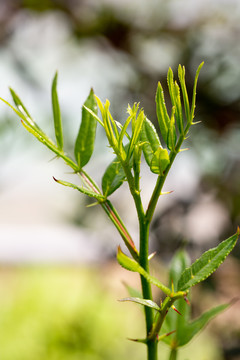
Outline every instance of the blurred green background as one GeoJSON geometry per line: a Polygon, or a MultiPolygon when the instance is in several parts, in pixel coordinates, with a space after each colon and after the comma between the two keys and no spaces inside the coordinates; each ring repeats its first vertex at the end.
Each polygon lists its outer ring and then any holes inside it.
{"type": "MultiPolygon", "coordinates": [[[[167,266],[174,251],[185,241],[192,258],[232,234],[240,223],[240,42],[240,4],[238,0],[172,0],[126,1],[105,0],[5,1],[0,2],[0,96],[10,100],[8,85],[19,94],[37,122],[53,137],[53,132],[50,95],[51,82],[55,72],[59,71],[59,95],[63,116],[66,147],[71,154],[79,124],[82,105],[91,87],[102,100],[109,98],[113,115],[120,122],[126,117],[127,104],[140,101],[148,117],[156,123],[154,98],[158,80],[166,87],[166,75],[169,65],[176,72],[179,62],[186,67],[188,89],[192,88],[195,71],[200,62],[205,62],[198,82],[196,119],[202,122],[193,128],[187,146],[191,149],[179,156],[166,184],[166,190],[174,190],[173,194],[162,198],[152,225],[151,248],[159,253],[154,266],[163,268],[167,266]]],[[[8,109],[1,103],[0,110],[0,341],[0,360],[41,359],[124,359],[130,357],[144,359],[143,347],[124,339],[140,336],[143,331],[141,310],[134,305],[117,303],[116,299],[126,296],[127,292],[121,284],[122,280],[134,283],[137,279],[120,270],[113,260],[120,238],[97,206],[86,210],[88,200],[73,191],[57,186],[52,180],[52,175],[61,178],[71,177],[66,167],[57,160],[53,161],[50,153],[27,134],[8,109]]],[[[209,326],[206,331],[181,352],[181,359],[235,360],[240,358],[240,308],[237,302],[209,326]]],[[[240,249],[239,244],[229,259],[205,285],[198,288],[193,301],[193,315],[196,316],[203,310],[236,297],[240,292],[239,270],[240,249]]],[[[93,162],[87,168],[98,181],[112,157],[99,128],[93,162]]],[[[126,186],[111,198],[136,238],[136,217],[126,186]]],[[[155,178],[142,168],[143,195],[146,205],[155,178]]],[[[163,270],[162,279],[167,275],[163,270]]]]}

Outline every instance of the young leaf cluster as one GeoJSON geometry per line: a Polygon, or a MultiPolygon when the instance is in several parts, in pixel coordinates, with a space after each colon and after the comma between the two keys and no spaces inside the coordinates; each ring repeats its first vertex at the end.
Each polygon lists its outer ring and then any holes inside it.
{"type": "Polygon", "coordinates": [[[75,184],[62,180],[53,179],[60,184],[74,189],[94,199],[103,209],[118,231],[129,251],[130,256],[125,255],[119,246],[117,258],[120,265],[127,270],[138,273],[141,279],[142,295],[130,288],[130,296],[121,301],[130,301],[142,305],[145,313],[146,329],[146,337],[137,341],[147,344],[148,360],[157,360],[157,343],[161,339],[171,347],[170,359],[174,358],[178,347],[185,345],[206,325],[209,320],[225,309],[229,305],[222,305],[208,311],[194,321],[190,319],[189,301],[191,287],[204,280],[216,270],[234,247],[239,235],[239,228],[235,235],[220,243],[217,247],[206,252],[190,266],[186,253],[181,251],[173,258],[170,270],[170,277],[168,287],[150,273],[148,246],[149,242],[149,227],[166,178],[177,154],[182,151],[181,147],[194,121],[197,82],[203,63],[198,67],[195,77],[192,96],[190,101],[185,82],[185,68],[179,64],[178,71],[178,83],[174,78],[173,72],[170,68],[167,75],[167,82],[171,103],[171,112],[168,113],[162,85],[158,83],[156,95],[156,113],[159,127],[158,131],[136,102],[132,107],[128,104],[126,121],[122,124],[115,120],[110,112],[110,103],[107,99],[104,104],[91,90],[82,108],[82,117],[81,122],[74,146],[74,161],[64,150],[64,141],[62,119],[57,90],[57,72],[52,83],[52,99],[53,119],[55,134],[55,141],[51,140],[36,123],[16,93],[10,89],[15,106],[10,105],[6,100],[2,99],[21,119],[23,126],[58,157],[62,158],[80,178],[81,184],[75,184]],[[139,225],[139,248],[138,250],[124,223],[109,198],[125,181],[128,183],[129,189],[135,204],[139,225]],[[86,171],[85,167],[91,159],[94,149],[97,124],[102,126],[109,144],[114,154],[114,158],[107,167],[102,177],[101,189],[86,171]],[[157,175],[155,184],[146,211],[143,207],[141,195],[141,163],[143,155],[151,172],[157,175]],[[157,303],[153,301],[152,290],[152,285],[158,287],[165,298],[157,303]]]}

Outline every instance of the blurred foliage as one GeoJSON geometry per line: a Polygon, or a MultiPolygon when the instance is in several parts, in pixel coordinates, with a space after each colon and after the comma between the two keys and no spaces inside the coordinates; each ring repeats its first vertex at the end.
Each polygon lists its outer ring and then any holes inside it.
{"type": "MultiPolygon", "coordinates": [[[[120,295],[115,284],[109,287],[108,281],[104,276],[111,269],[91,268],[68,268],[37,267],[33,268],[0,268],[0,288],[1,292],[0,305],[0,313],[1,323],[0,330],[1,360],[41,360],[77,360],[81,359],[88,360],[113,360],[132,358],[141,360],[145,358],[145,348],[125,339],[133,334],[140,336],[139,312],[141,309],[134,306],[120,303],[115,298],[120,295]]],[[[209,338],[208,334],[204,332],[194,341],[180,352],[179,360],[188,359],[193,348],[196,354],[194,360],[201,360],[204,356],[209,360],[221,360],[221,355],[214,337],[209,338]]],[[[163,345],[162,351],[167,358],[168,349],[163,345]]],[[[111,277],[114,272],[112,267],[111,271],[111,277]]]]}
{"type": "MultiPolygon", "coordinates": [[[[219,232],[213,237],[209,236],[209,242],[228,237],[240,222],[240,140],[240,76],[239,63],[240,47],[238,39],[240,28],[240,9],[238,0],[210,1],[185,1],[177,0],[126,1],[100,0],[81,1],[45,0],[40,2],[33,0],[16,1],[12,2],[0,2],[1,13],[0,20],[1,30],[0,43],[2,47],[7,46],[17,32],[22,22],[50,15],[54,21],[53,25],[55,33],[65,27],[69,30],[65,41],[66,47],[73,38],[79,48],[83,47],[84,56],[87,56],[88,48],[84,47],[87,42],[96,50],[95,54],[90,52],[91,56],[106,56],[105,60],[111,58],[115,66],[108,72],[107,66],[101,70],[111,95],[113,114],[120,121],[123,107],[129,102],[140,101],[148,117],[155,123],[156,119],[154,97],[158,79],[166,86],[165,75],[169,65],[175,70],[179,63],[184,64],[188,70],[187,77],[187,87],[192,88],[195,70],[201,61],[205,60],[205,65],[200,77],[197,96],[197,109],[196,120],[201,120],[202,124],[197,127],[193,137],[189,139],[190,147],[194,154],[199,178],[198,185],[193,197],[182,204],[182,199],[176,198],[171,204],[171,211],[166,210],[164,216],[167,223],[170,219],[166,216],[170,213],[184,225],[187,221],[187,217],[195,204],[200,202],[203,194],[209,194],[212,198],[212,203],[216,202],[224,208],[229,215],[223,226],[219,226],[219,232]],[[120,77],[112,77],[117,71],[120,77]],[[122,75],[127,68],[129,73],[122,75]],[[110,78],[114,79],[109,85],[110,78]]],[[[34,58],[29,57],[33,47],[22,57],[18,50],[11,46],[11,55],[22,77],[29,81],[35,86],[39,79],[26,61],[34,58]]],[[[163,247],[163,238],[159,239],[158,233],[165,233],[165,239],[181,239],[186,236],[190,242],[195,240],[178,226],[166,234],[157,218],[153,228],[159,248],[163,247]]],[[[240,251],[238,246],[233,253],[238,256],[240,251]]]]}

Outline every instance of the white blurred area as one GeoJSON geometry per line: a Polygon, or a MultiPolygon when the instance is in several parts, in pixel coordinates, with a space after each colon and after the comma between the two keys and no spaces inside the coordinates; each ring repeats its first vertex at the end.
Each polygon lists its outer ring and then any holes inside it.
{"type": "MultiPolygon", "coordinates": [[[[15,124],[10,110],[1,102],[0,107],[0,121],[10,118],[10,130],[1,135],[0,150],[0,263],[13,263],[58,262],[63,263],[97,261],[102,250],[108,248],[108,254],[115,251],[116,245],[122,241],[105,215],[98,220],[91,217],[91,209],[86,208],[86,203],[82,201],[82,212],[89,212],[89,228],[82,228],[69,222],[76,208],[76,198],[83,196],[73,190],[62,187],[53,181],[52,176],[63,179],[70,176],[59,160],[50,161],[53,155],[26,132],[16,117],[15,124]]],[[[51,100],[50,95],[51,81],[57,69],[59,73],[58,90],[63,119],[67,117],[66,130],[70,138],[74,138],[79,126],[81,107],[91,87],[103,101],[116,91],[116,84],[122,85],[130,83],[134,80],[136,75],[131,59],[127,59],[125,55],[110,48],[104,40],[84,39],[80,44],[71,38],[68,24],[60,13],[52,13],[35,16],[27,12],[20,18],[16,18],[11,25],[12,37],[7,46],[0,47],[0,96],[10,101],[8,86],[12,87],[19,95],[39,125],[53,137],[51,118],[51,100]],[[21,74],[22,63],[28,70],[28,82],[21,74]],[[106,46],[106,51],[102,51],[102,47],[106,46]]],[[[194,241],[217,240],[222,228],[229,219],[220,203],[215,203],[211,194],[201,198],[201,203],[193,205],[184,224],[177,224],[182,231],[194,241]]],[[[159,205],[159,212],[163,211],[167,204],[177,198],[190,198],[197,191],[201,167],[190,150],[181,154],[174,167],[165,186],[165,191],[175,191],[170,195],[163,196],[159,205]]],[[[139,50],[142,63],[147,62],[148,66],[158,66],[156,62],[152,65],[153,59],[146,56],[153,45],[153,54],[161,57],[160,69],[167,71],[169,59],[174,64],[178,47],[166,40],[160,44],[144,42],[136,36],[136,43],[141,45],[139,50]]],[[[114,202],[135,237],[136,231],[136,214],[125,185],[120,193],[113,196],[114,202]]],[[[174,1],[169,10],[173,22],[180,28],[187,22],[196,21],[197,11],[201,14],[209,6],[208,2],[198,1],[199,7],[189,7],[189,12],[184,11],[179,17],[175,10],[181,7],[182,1],[174,1]]],[[[99,133],[93,165],[88,168],[99,181],[112,155],[99,133]]],[[[156,178],[144,169],[141,181],[148,181],[148,185],[144,187],[144,202],[146,206],[156,178]]],[[[143,19],[148,7],[138,6],[143,19]]],[[[133,4],[128,9],[128,17],[137,10],[133,4]]],[[[116,7],[120,7],[120,2],[112,2],[116,7]]],[[[214,11],[214,1],[209,11],[214,11]]],[[[132,3],[124,1],[125,5],[132,3]]]]}

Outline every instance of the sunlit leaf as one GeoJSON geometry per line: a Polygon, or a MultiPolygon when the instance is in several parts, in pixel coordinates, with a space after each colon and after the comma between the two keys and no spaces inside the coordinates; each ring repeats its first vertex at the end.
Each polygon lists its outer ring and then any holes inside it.
{"type": "Polygon", "coordinates": [[[180,93],[180,89],[177,83],[178,82],[174,82],[173,73],[171,68],[169,68],[167,78],[168,86],[172,104],[175,109],[175,113],[176,123],[177,123],[180,134],[183,134],[184,130],[183,120],[182,109],[181,98],[180,93]]]}
{"type": "Polygon", "coordinates": [[[127,297],[129,298],[125,298],[118,300],[124,302],[124,301],[128,301],[137,303],[144,306],[149,307],[155,310],[160,311],[161,309],[156,303],[150,300],[142,299],[143,298],[131,297],[127,297]]]}
{"type": "Polygon", "coordinates": [[[162,86],[159,81],[156,95],[156,108],[157,116],[161,134],[166,144],[167,144],[167,138],[170,121],[170,119],[168,115],[165,103],[164,95],[162,86]]]}
{"type": "Polygon", "coordinates": [[[180,65],[179,64],[178,71],[178,75],[181,88],[183,98],[185,113],[187,121],[187,123],[191,123],[192,119],[191,118],[189,102],[188,94],[187,92],[185,80],[185,67],[180,65]]]}

